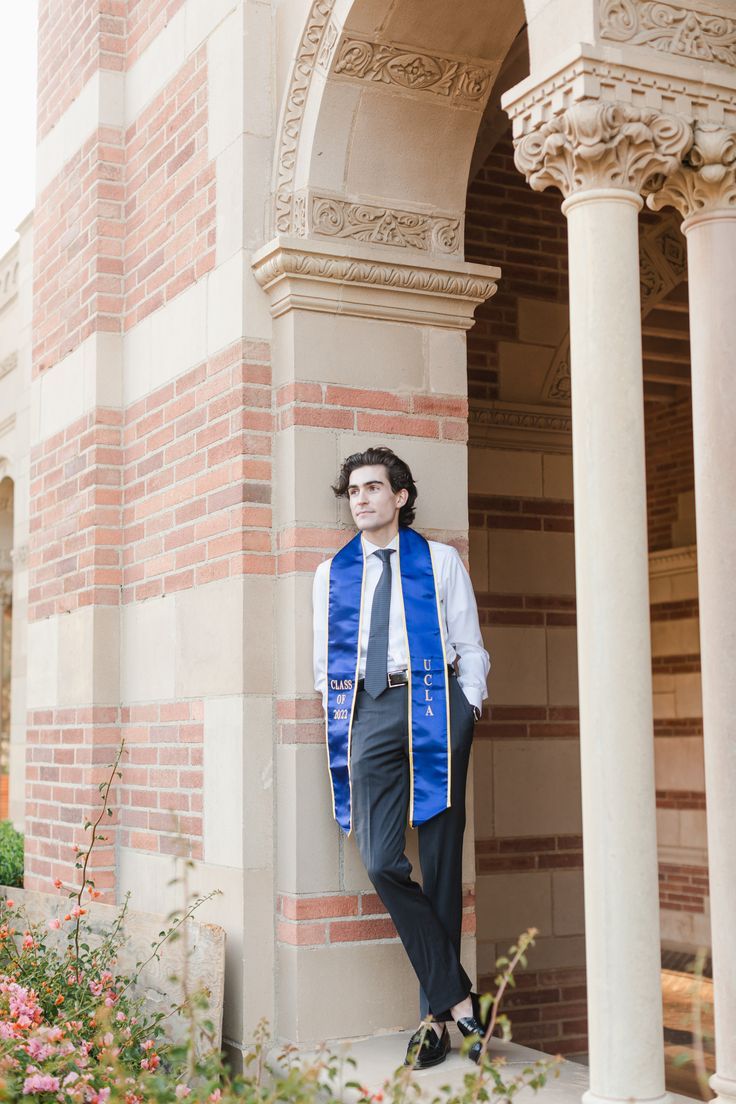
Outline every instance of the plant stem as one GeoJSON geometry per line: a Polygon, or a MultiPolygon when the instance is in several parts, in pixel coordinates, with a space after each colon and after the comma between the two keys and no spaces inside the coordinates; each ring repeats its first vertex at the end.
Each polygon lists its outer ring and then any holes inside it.
{"type": "MultiPolygon", "coordinates": [[[[82,908],[82,898],[87,882],[86,874],[91,855],[97,840],[97,830],[108,806],[110,792],[125,745],[125,740],[122,738],[111,772],[104,789],[102,806],[99,816],[92,826],[92,837],[84,857],[82,872],[81,884],[77,896],[77,907],[82,908]]],[[[79,950],[79,935],[81,916],[77,915],[74,932],[75,954],[76,963],[78,972],[80,959],[79,950]]]]}

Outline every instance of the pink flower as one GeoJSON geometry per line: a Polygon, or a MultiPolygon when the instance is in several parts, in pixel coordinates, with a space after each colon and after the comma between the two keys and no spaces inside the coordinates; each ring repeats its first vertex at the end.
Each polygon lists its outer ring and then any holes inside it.
{"type": "Polygon", "coordinates": [[[219,1101],[221,1101],[222,1095],[221,1090],[218,1088],[212,1092],[208,1098],[208,1101],[212,1104],[218,1104],[219,1101]]]}
{"type": "Polygon", "coordinates": [[[22,944],[24,949],[32,949],[35,945],[34,941],[31,935],[27,933],[24,937],[22,944]]]}
{"type": "Polygon", "coordinates": [[[33,1073],[31,1076],[26,1078],[24,1082],[23,1089],[24,1094],[29,1094],[41,1092],[56,1092],[59,1088],[59,1078],[51,1075],[38,1073],[33,1073]]]}
{"type": "Polygon", "coordinates": [[[71,909],[71,916],[75,918],[85,914],[86,910],[77,905],[71,909]]]}
{"type": "Polygon", "coordinates": [[[47,922],[49,929],[54,930],[59,930],[61,926],[61,922],[58,918],[54,917],[47,922]]]}
{"type": "Polygon", "coordinates": [[[176,1098],[181,1100],[190,1095],[191,1090],[188,1086],[181,1084],[177,1084],[175,1091],[176,1098]]]}
{"type": "Polygon", "coordinates": [[[58,889],[62,888],[63,883],[62,883],[61,879],[57,877],[53,882],[54,886],[58,889]]]}
{"type": "Polygon", "coordinates": [[[13,908],[15,903],[13,899],[6,899],[6,905],[7,907],[12,909],[13,908]]]}

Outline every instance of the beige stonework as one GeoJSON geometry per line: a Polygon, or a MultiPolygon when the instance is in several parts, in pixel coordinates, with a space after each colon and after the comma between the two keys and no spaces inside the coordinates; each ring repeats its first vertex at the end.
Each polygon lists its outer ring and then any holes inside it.
{"type": "MultiPolygon", "coordinates": [[[[198,885],[225,891],[204,912],[227,929],[225,1039],[236,1059],[265,1014],[278,1037],[307,1042],[414,1026],[417,988],[399,943],[384,925],[344,943],[319,912],[338,898],[348,923],[370,919],[372,889],[354,848],[333,823],[319,703],[312,688],[310,591],[313,569],[351,534],[350,513],[329,488],[347,453],[385,442],[407,459],[421,483],[417,527],[468,555],[491,661],[490,706],[476,732],[463,869],[468,927],[462,952],[471,972],[492,977],[495,956],[530,923],[542,930],[529,970],[581,977],[586,961],[591,1032],[589,1104],[662,1099],[658,940],[683,949],[709,939],[708,894],[698,914],[657,907],[657,869],[706,866],[705,800],[721,850],[711,848],[716,991],[736,992],[724,920],[733,914],[731,720],[733,715],[731,534],[722,509],[732,465],[731,344],[736,96],[733,13],[725,0],[472,0],[457,6],[442,0],[184,0],[163,26],[142,31],[132,7],[124,68],[95,67],[84,85],[60,63],[39,85],[38,210],[0,265],[0,476],[13,479],[10,815],[19,827],[38,797],[24,775],[63,710],[102,708],[90,739],[132,729],[134,746],[156,755],[192,754],[185,776],[160,792],[187,800],[198,885]],[[156,251],[136,222],[148,188],[125,141],[101,171],[128,191],[108,257],[99,227],[86,230],[104,268],[123,267],[121,301],[84,300],[91,329],[41,357],[44,312],[60,293],[65,322],[78,308],[71,252],[59,261],[60,292],[46,257],[59,217],[90,197],[81,190],[57,197],[64,169],[101,129],[129,136],[195,63],[204,67],[192,200],[206,232],[189,259],[194,267],[138,317],[127,309],[139,294],[155,296],[157,275],[136,267],[156,251]],[[98,411],[124,420],[119,463],[100,453],[89,467],[100,501],[120,489],[121,543],[90,540],[89,554],[115,558],[123,577],[65,611],[35,615],[52,538],[38,533],[58,480],[76,478],[47,459],[76,424],[98,411]],[[657,368],[683,400],[690,384],[683,280],[689,265],[698,502],[685,487],[668,546],[647,556],[642,415],[645,401],[672,398],[647,378],[646,341],[662,341],[657,368]],[[553,184],[566,199],[571,307],[565,303],[564,227],[544,238],[544,209],[529,192],[514,214],[502,101],[510,116],[518,166],[535,190],[553,184]],[[192,510],[200,547],[137,506],[141,489],[166,496],[192,469],[194,484],[171,491],[171,515],[192,510]],[[184,562],[157,590],[137,542],[170,541],[157,555],[184,562]],[[482,176],[483,210],[465,207],[490,152],[503,177],[482,176]],[[222,462],[231,463],[227,505],[208,487],[222,462]],[[651,209],[674,206],[678,215],[638,217],[645,193],[651,209]],[[140,424],[162,411],[157,443],[140,424]],[[235,348],[230,392],[218,371],[235,348]],[[700,719],[703,708],[710,767],[704,770],[700,719]],[[205,419],[182,446],[186,417],[205,419]],[[59,103],[43,100],[47,83],[59,82],[59,103]],[[165,472],[157,453],[177,457],[165,472]]],[[[170,908],[169,867],[155,831],[124,825],[108,883],[113,897],[130,888],[154,911],[170,908]]],[[[718,1095],[734,1101],[734,1006],[721,1002],[718,1095]]],[[[54,876],[37,851],[35,812],[29,819],[29,852],[38,879],[54,876]]],[[[152,821],[163,813],[155,784],[136,795],[152,821]]],[[[167,214],[164,247],[178,234],[178,207],[167,214]]],[[[416,834],[409,833],[408,855],[417,868],[416,834]]],[[[81,233],[65,223],[64,250],[81,233]]]]}

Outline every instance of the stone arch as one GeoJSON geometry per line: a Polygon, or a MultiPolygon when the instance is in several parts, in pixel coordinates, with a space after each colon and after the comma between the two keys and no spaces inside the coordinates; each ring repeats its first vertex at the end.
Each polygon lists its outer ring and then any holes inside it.
{"type": "Polygon", "coordinates": [[[480,124],[496,78],[525,19],[524,0],[462,0],[452,5],[443,0],[312,0],[296,53],[284,99],[276,147],[273,217],[275,233],[310,238],[347,239],[423,251],[458,259],[463,255],[463,225],[468,174],[480,124]]]}

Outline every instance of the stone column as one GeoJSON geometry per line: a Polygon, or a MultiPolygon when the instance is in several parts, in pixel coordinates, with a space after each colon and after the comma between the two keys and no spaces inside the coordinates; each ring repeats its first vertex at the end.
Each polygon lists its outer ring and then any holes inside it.
{"type": "Polygon", "coordinates": [[[736,314],[733,289],[736,278],[736,131],[712,124],[698,124],[687,161],[648,202],[655,209],[671,204],[683,214],[688,256],[692,371],[692,391],[705,762],[717,1070],[710,1083],[719,1100],[736,1102],[736,945],[733,938],[733,919],[736,914],[736,835],[732,818],[736,800],[736,568],[736,452],[733,429],[736,424],[736,375],[733,360],[736,343],[736,314]]]}
{"type": "MultiPolygon", "coordinates": [[[[416,525],[427,535],[464,546],[467,532],[467,377],[465,337],[477,305],[494,293],[499,270],[421,252],[356,241],[331,241],[279,236],[254,255],[254,274],[268,295],[273,319],[273,384],[277,415],[274,437],[274,524],[277,546],[275,601],[276,697],[278,728],[276,755],[276,1034],[302,1044],[412,1026],[417,1013],[416,982],[393,926],[362,869],[353,837],[344,838],[332,818],[321,702],[313,690],[311,610],[312,575],[318,563],[346,543],[352,533],[346,504],[337,502],[329,489],[343,458],[376,443],[390,444],[433,488],[420,499],[416,525]],[[431,473],[443,473],[432,485],[431,473]]],[[[472,930],[467,930],[463,948],[465,967],[473,973],[475,948],[472,930]]],[[[469,890],[473,883],[472,843],[468,841],[463,881],[469,890]]]]}
{"type": "Polygon", "coordinates": [[[584,100],[516,141],[516,162],[534,189],[559,186],[569,229],[569,256],[576,575],[590,1069],[588,1101],[665,1100],[663,1061],[648,574],[638,242],[638,215],[642,194],[652,177],[674,169],[689,137],[685,127],[660,113],[584,100]]]}

